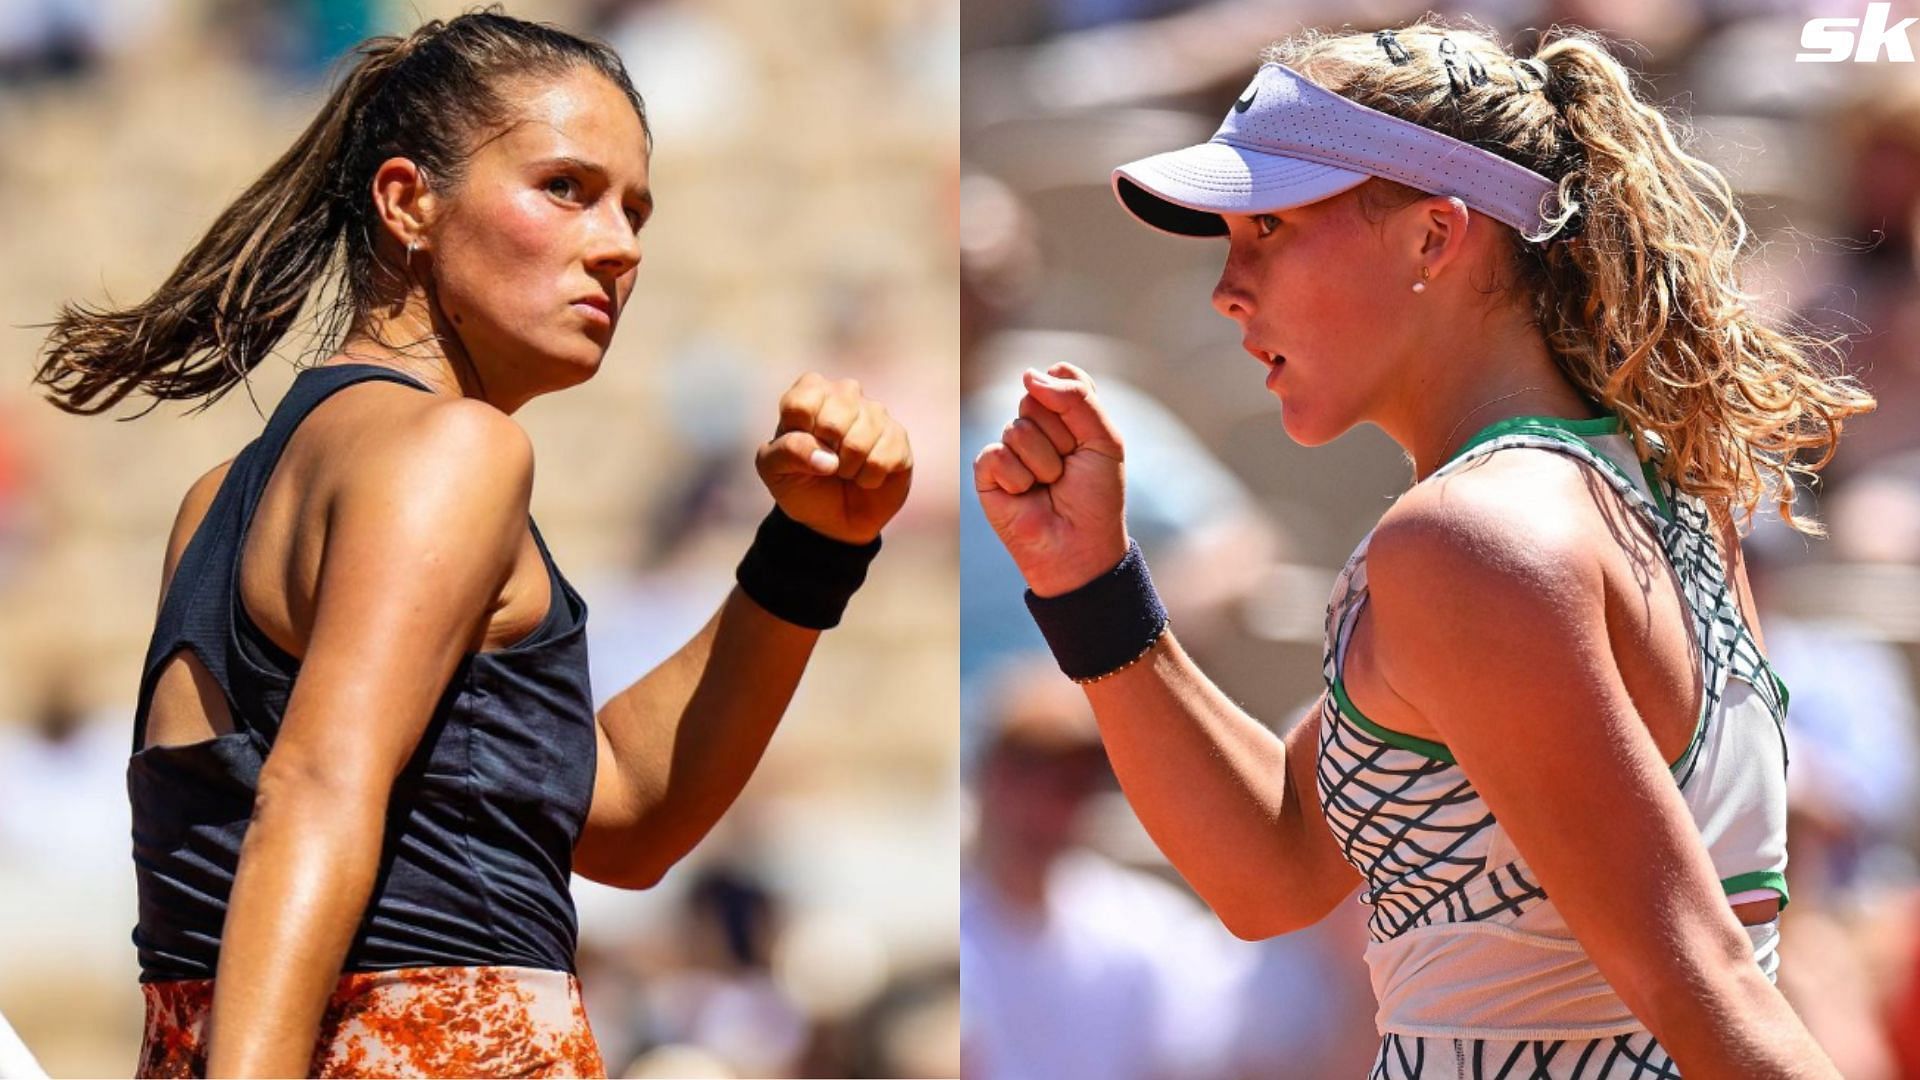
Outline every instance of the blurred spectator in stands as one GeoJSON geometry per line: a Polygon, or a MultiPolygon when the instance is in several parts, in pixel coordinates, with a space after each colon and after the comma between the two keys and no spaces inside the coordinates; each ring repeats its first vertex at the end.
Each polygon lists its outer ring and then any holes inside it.
{"type": "Polygon", "coordinates": [[[1227,1063],[1233,1032],[1231,990],[1248,972],[1252,953],[1237,948],[1209,913],[1181,889],[1078,846],[1081,811],[1092,794],[1110,782],[1090,709],[1078,687],[1045,666],[1010,673],[992,698],[994,730],[977,768],[978,829],[962,871],[963,1054],[968,1074],[985,1080],[1101,1078],[1105,1080],[1216,1075],[1227,1063]]]}
{"type": "Polygon", "coordinates": [[[0,12],[0,88],[81,78],[96,69],[102,55],[114,5],[83,0],[11,0],[0,12]]]}
{"type": "Polygon", "coordinates": [[[785,900],[765,883],[745,853],[730,851],[725,857],[708,860],[679,890],[678,911],[670,921],[629,939],[605,934],[583,941],[582,962],[613,984],[591,1001],[596,1031],[614,1075],[788,1076],[812,1074],[801,1068],[812,1037],[809,1020],[773,976],[773,953],[787,923],[785,900]]]}
{"type": "Polygon", "coordinates": [[[99,1051],[138,1040],[140,1019],[139,1000],[120,992],[135,974],[127,941],[136,913],[125,775],[130,743],[125,717],[119,710],[91,711],[82,703],[82,670],[43,668],[25,724],[0,723],[0,884],[0,924],[16,930],[0,954],[0,986],[8,995],[7,1013],[48,1067],[89,1075],[117,1060],[128,1068],[130,1052],[99,1051]]]}
{"type": "Polygon", "coordinates": [[[968,1074],[982,1080],[1103,1078],[1216,1078],[1220,1076],[1358,1076],[1374,1060],[1373,995],[1358,954],[1365,936],[1365,906],[1349,902],[1314,928],[1258,944],[1239,942],[1183,887],[1096,850],[1116,848],[1163,865],[1116,792],[1085,693],[1042,660],[1001,671],[989,695],[990,732],[972,774],[978,823],[960,873],[960,945],[966,1002],[962,1048],[968,1074]]]}
{"type": "Polygon", "coordinates": [[[1301,1077],[1359,1074],[1372,1057],[1371,999],[1359,953],[1363,936],[1361,904],[1349,904],[1316,928],[1257,945],[1235,940],[1186,889],[1094,850],[1088,835],[1132,834],[1132,840],[1108,839],[1155,859],[1114,790],[1091,710],[1081,690],[1044,661],[1005,670],[988,695],[992,728],[973,773],[978,825],[962,869],[963,1052],[968,1074],[985,1080],[1103,1078],[1301,1077]],[[1104,829],[1088,829],[1093,816],[1104,818],[1104,829]]]}
{"type": "MultiPolygon", "coordinates": [[[[0,724],[0,874],[12,879],[32,872],[44,878],[40,901],[57,901],[48,914],[66,913],[58,925],[74,922],[76,936],[86,936],[81,917],[93,913],[91,907],[132,893],[128,872],[130,822],[125,796],[125,767],[130,748],[126,728],[117,711],[91,715],[80,702],[78,672],[56,670],[45,675],[36,705],[24,725],[0,724]],[[60,894],[88,909],[59,905],[60,894]]],[[[116,940],[98,948],[116,954],[125,942],[116,940]]]]}

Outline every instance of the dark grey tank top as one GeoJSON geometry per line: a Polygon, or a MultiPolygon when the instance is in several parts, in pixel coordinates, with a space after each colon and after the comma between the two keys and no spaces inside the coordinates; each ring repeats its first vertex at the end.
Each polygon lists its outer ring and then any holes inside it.
{"type": "MultiPolygon", "coordinates": [[[[584,823],[594,782],[596,741],[585,634],[586,605],[561,574],[537,529],[531,526],[552,587],[550,608],[541,626],[507,649],[464,655],[440,697],[424,736],[394,785],[375,887],[343,967],[348,972],[418,967],[505,965],[572,971],[578,929],[568,887],[573,849],[584,823]]],[[[163,602],[140,683],[128,776],[139,909],[134,936],[144,981],[214,976],[229,896],[261,766],[274,744],[300,665],[254,625],[240,601],[238,567],[246,533],[267,481],[298,424],[332,393],[357,383],[379,379],[427,389],[407,376],[377,365],[343,364],[303,370],[261,434],[239,453],[178,563],[163,602]],[[168,659],[184,649],[193,652],[225,693],[235,730],[198,744],[142,748],[155,682],[168,659]]]]}

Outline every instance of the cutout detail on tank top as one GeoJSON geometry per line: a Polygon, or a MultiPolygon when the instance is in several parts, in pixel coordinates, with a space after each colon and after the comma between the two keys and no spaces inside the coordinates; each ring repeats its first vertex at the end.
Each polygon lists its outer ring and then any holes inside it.
{"type": "Polygon", "coordinates": [[[208,744],[227,736],[247,734],[234,722],[234,710],[218,680],[191,643],[181,643],[156,666],[153,689],[150,694],[147,723],[143,731],[143,750],[159,748],[182,749],[208,744]],[[186,671],[192,689],[202,701],[206,700],[206,688],[211,686],[221,714],[217,717],[203,712],[207,733],[190,739],[155,741],[153,728],[154,710],[153,702],[160,692],[161,686],[177,666],[186,671]]]}

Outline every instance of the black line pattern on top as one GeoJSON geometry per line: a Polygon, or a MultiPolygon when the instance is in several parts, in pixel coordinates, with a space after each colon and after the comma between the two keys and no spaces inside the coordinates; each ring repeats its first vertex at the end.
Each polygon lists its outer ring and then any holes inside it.
{"type": "Polygon", "coordinates": [[[1649,1033],[1638,1032],[1581,1040],[1501,1040],[1436,1038],[1387,1034],[1382,1040],[1368,1080],[1430,1080],[1444,1075],[1462,1080],[1678,1080],[1681,1075],[1673,1060],[1649,1033]]]}

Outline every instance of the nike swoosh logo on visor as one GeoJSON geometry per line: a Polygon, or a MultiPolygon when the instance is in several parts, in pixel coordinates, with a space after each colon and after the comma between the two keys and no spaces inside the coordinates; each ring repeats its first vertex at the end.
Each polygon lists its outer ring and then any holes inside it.
{"type": "Polygon", "coordinates": [[[1245,113],[1251,106],[1257,94],[1257,87],[1249,90],[1246,96],[1236,101],[1233,107],[1236,113],[1245,113]]]}

